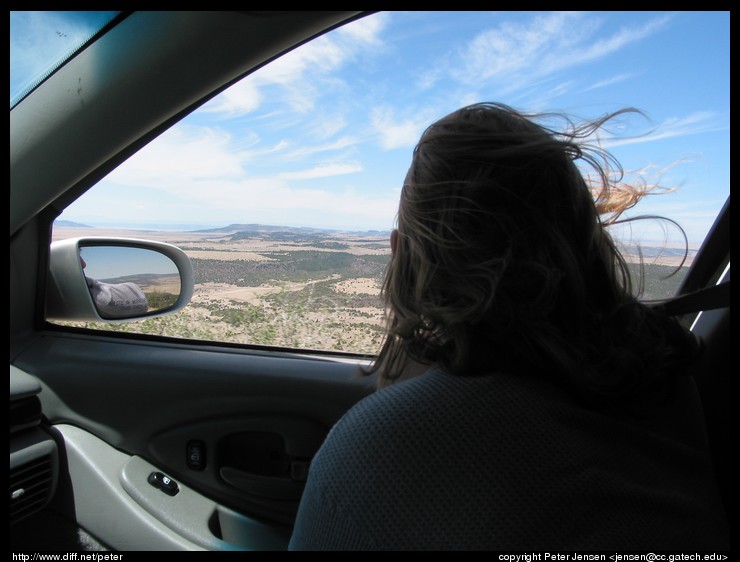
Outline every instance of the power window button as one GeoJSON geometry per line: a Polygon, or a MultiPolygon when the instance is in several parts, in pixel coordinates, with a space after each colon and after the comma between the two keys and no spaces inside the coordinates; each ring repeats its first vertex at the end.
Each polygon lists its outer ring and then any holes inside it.
{"type": "Polygon", "coordinates": [[[151,485],[169,495],[172,496],[176,495],[179,491],[179,485],[173,480],[161,472],[153,472],[148,476],[148,481],[151,485]]]}

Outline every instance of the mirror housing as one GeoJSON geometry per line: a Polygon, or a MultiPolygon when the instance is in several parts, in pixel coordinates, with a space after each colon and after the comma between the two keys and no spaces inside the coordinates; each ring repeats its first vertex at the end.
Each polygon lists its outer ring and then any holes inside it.
{"type": "Polygon", "coordinates": [[[53,321],[107,322],[115,323],[160,316],[178,311],[188,304],[192,295],[194,282],[191,262],[185,253],[175,246],[162,242],[127,238],[85,237],[62,240],[52,243],[50,248],[49,273],[46,295],[46,319],[53,321]],[[170,290],[179,282],[179,292],[156,291],[156,287],[166,282],[170,290]],[[85,262],[85,255],[90,263],[85,262]]]}

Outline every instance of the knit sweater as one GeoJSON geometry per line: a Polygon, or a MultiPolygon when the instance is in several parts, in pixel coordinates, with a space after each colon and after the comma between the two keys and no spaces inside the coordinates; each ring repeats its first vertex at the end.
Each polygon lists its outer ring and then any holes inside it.
{"type": "Polygon", "coordinates": [[[312,464],[289,548],[297,550],[705,550],[729,548],[728,528],[716,489],[700,409],[692,381],[683,379],[676,397],[648,418],[586,409],[568,393],[540,378],[503,374],[472,377],[451,376],[436,368],[419,377],[380,390],[356,405],[334,426],[312,464]]]}

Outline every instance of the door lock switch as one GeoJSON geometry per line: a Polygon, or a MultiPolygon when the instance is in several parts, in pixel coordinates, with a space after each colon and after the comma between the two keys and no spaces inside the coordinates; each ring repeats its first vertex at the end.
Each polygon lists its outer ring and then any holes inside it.
{"type": "Polygon", "coordinates": [[[205,469],[206,463],[206,447],[204,442],[195,440],[192,440],[187,443],[186,460],[187,466],[192,470],[200,471],[205,469]]]}

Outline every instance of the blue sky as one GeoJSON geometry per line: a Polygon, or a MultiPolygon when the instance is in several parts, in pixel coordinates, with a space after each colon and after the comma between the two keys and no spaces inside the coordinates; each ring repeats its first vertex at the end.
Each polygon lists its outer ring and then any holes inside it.
{"type": "MultiPolygon", "coordinates": [[[[250,76],[179,123],[124,164],[64,212],[61,218],[95,225],[222,226],[232,223],[258,223],[360,230],[393,228],[400,189],[414,146],[426,125],[461,106],[478,101],[499,101],[525,111],[563,111],[578,117],[591,118],[631,105],[648,115],[621,121],[600,139],[630,173],[675,189],[671,193],[646,198],[634,212],[665,215],[678,221],[686,230],[693,245],[700,243],[729,193],[730,21],[728,12],[580,12],[576,13],[498,12],[384,12],[359,20],[301,47],[250,76]]],[[[649,223],[636,236],[646,239],[661,239],[662,229],[649,223]]]]}
{"type": "Polygon", "coordinates": [[[178,270],[174,262],[163,254],[158,252],[140,248],[120,247],[87,246],[80,249],[80,254],[85,262],[85,274],[95,279],[106,279],[135,274],[163,274],[178,275],[178,270]]]}

